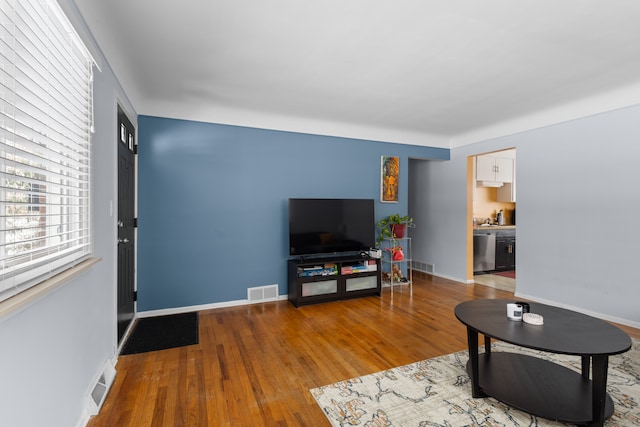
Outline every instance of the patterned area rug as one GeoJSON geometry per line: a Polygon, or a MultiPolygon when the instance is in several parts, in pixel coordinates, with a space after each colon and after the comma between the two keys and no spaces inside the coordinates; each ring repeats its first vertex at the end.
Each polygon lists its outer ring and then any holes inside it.
{"type": "MultiPolygon", "coordinates": [[[[312,389],[311,393],[333,426],[361,426],[370,427],[395,426],[444,427],[467,426],[561,426],[565,424],[535,417],[510,407],[492,398],[472,399],[470,382],[466,370],[468,351],[463,351],[312,389]]],[[[609,357],[609,364],[607,389],[614,403],[615,414],[604,424],[609,427],[640,426],[640,341],[634,340],[632,349],[624,354],[609,357]]],[[[533,355],[553,361],[580,372],[581,366],[579,357],[552,354],[520,348],[502,342],[492,343],[492,351],[507,351],[533,355]]]]}

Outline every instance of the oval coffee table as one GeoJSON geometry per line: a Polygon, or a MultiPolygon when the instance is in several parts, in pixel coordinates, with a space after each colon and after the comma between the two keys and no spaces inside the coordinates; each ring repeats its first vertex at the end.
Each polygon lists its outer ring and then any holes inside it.
{"type": "Polygon", "coordinates": [[[608,356],[628,351],[632,344],[630,337],[622,330],[602,320],[569,310],[538,303],[530,303],[530,311],[544,316],[544,324],[538,326],[508,319],[506,315],[506,304],[515,301],[491,299],[467,301],[456,306],[455,315],[467,328],[469,359],[467,367],[471,380],[473,398],[491,396],[513,407],[539,417],[582,425],[602,426],[605,420],[613,414],[613,403],[606,391],[608,356]],[[582,372],[580,373],[546,360],[526,355],[508,352],[491,352],[490,343],[492,338],[523,347],[554,353],[581,356],[582,372]],[[485,353],[478,354],[478,333],[485,336],[485,353]],[[590,380],[590,364],[592,376],[590,380]]]}

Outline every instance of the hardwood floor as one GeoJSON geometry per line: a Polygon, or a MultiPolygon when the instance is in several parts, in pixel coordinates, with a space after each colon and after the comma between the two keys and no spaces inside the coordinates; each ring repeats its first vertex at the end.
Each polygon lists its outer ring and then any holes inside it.
{"type": "MultiPolygon", "coordinates": [[[[513,298],[513,293],[479,285],[466,285],[429,276],[414,275],[415,280],[412,298],[406,285],[395,289],[392,301],[388,287],[381,296],[327,303],[297,308],[285,301],[203,311],[199,313],[200,334],[199,345],[120,357],[114,383],[100,413],[89,421],[88,427],[137,426],[329,426],[328,421],[309,393],[310,388],[457,351],[466,349],[466,329],[455,317],[453,310],[459,302],[477,298],[513,298]]],[[[640,339],[640,330],[622,326],[632,337],[640,339]]]]}

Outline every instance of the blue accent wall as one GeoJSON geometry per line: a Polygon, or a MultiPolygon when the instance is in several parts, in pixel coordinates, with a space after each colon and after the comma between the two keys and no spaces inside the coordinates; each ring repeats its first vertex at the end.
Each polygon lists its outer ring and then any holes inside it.
{"type": "Polygon", "coordinates": [[[449,160],[449,149],[443,149],[223,125],[146,116],[138,116],[139,185],[138,208],[138,311],[145,311],[247,299],[248,287],[279,284],[279,295],[287,294],[288,224],[287,202],[290,197],[340,198],[372,198],[376,200],[376,220],[395,212],[407,214],[409,158],[449,160]],[[380,164],[382,155],[400,156],[400,199],[398,204],[380,203],[380,164]]]}

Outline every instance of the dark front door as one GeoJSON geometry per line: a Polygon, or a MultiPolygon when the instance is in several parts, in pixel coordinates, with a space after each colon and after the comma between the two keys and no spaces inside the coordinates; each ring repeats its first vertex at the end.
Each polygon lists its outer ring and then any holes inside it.
{"type": "Polygon", "coordinates": [[[118,263],[117,318],[118,342],[120,342],[134,316],[135,308],[135,283],[135,243],[134,238],[135,216],[135,130],[131,122],[118,105],[118,224],[118,263]]]}

